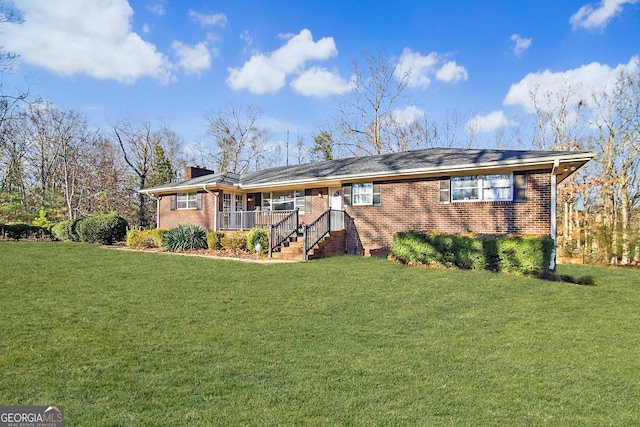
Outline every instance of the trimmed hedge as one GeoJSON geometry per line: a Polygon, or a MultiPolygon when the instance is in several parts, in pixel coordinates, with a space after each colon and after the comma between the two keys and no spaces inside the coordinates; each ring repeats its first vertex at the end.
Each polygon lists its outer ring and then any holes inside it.
{"type": "Polygon", "coordinates": [[[75,228],[76,233],[81,241],[89,243],[98,243],[106,245],[110,245],[115,242],[124,240],[126,236],[128,224],[126,220],[114,213],[108,214],[99,214],[83,218],[77,221],[75,228]]]}
{"type": "Polygon", "coordinates": [[[225,235],[221,240],[221,244],[224,249],[235,251],[247,251],[247,236],[243,232],[237,231],[233,232],[225,235]]]}
{"type": "Polygon", "coordinates": [[[81,240],[76,232],[76,225],[79,220],[66,220],[57,223],[53,226],[51,230],[54,237],[58,240],[66,242],[72,241],[77,242],[81,240]]]}
{"type": "Polygon", "coordinates": [[[0,231],[1,235],[8,239],[12,239],[17,241],[23,239],[34,238],[38,239],[43,238],[51,238],[52,236],[51,228],[47,226],[41,226],[24,223],[10,223],[8,224],[0,224],[0,231]]]}
{"type": "Polygon", "coordinates": [[[525,275],[540,276],[548,272],[554,241],[549,237],[511,237],[448,235],[433,235],[417,232],[397,233],[393,238],[391,250],[393,259],[406,264],[429,265],[453,268],[499,271],[525,275]]]}
{"type": "Polygon", "coordinates": [[[130,247],[143,248],[147,248],[156,247],[155,241],[152,234],[152,230],[143,230],[131,229],[127,231],[126,246],[130,247]]]}
{"type": "Polygon", "coordinates": [[[213,250],[223,249],[222,248],[222,244],[221,242],[225,235],[223,232],[217,231],[210,231],[212,232],[207,232],[206,236],[207,238],[208,249],[213,250]]]}

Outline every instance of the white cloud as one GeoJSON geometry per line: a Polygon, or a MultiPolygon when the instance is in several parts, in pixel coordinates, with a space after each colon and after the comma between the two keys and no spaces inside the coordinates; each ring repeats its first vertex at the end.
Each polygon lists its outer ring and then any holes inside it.
{"type": "Polygon", "coordinates": [[[606,27],[613,17],[621,13],[623,5],[637,3],[639,0],[601,0],[598,6],[594,6],[590,3],[581,7],[579,10],[570,17],[570,22],[574,30],[579,28],[592,29],[602,29],[606,27]]]}
{"type": "Polygon", "coordinates": [[[351,89],[351,85],[346,81],[335,71],[330,71],[324,68],[318,67],[313,67],[304,72],[291,83],[291,87],[297,92],[306,96],[315,96],[322,97],[330,95],[337,95],[346,93],[351,89]]]}
{"type": "Polygon", "coordinates": [[[504,111],[494,111],[485,116],[477,115],[467,122],[465,128],[468,133],[486,133],[494,131],[500,128],[517,125],[517,123],[511,119],[505,116],[504,111]]]}
{"type": "Polygon", "coordinates": [[[510,39],[515,43],[514,48],[513,50],[516,55],[520,55],[531,46],[532,42],[532,38],[523,38],[519,35],[517,34],[513,34],[510,39]]]}
{"type": "Polygon", "coordinates": [[[130,29],[133,11],[126,0],[93,1],[75,0],[42,1],[38,0],[22,0],[15,6],[22,12],[25,22],[21,24],[5,23],[3,38],[3,44],[7,50],[18,53],[23,61],[52,71],[61,75],[85,74],[100,79],[112,79],[126,83],[132,83],[141,77],[151,77],[167,84],[172,78],[172,66],[165,55],[158,51],[154,45],[145,41],[130,29]]]}
{"type": "Polygon", "coordinates": [[[395,124],[402,126],[410,125],[425,116],[425,111],[420,109],[415,106],[411,105],[403,108],[394,110],[391,114],[392,119],[395,124]]]}
{"type": "Polygon", "coordinates": [[[177,65],[184,69],[187,74],[195,74],[199,75],[202,71],[209,69],[211,65],[212,56],[209,50],[206,42],[201,42],[194,46],[190,46],[178,41],[173,41],[171,48],[179,59],[177,65]]]}
{"type": "Polygon", "coordinates": [[[149,11],[157,15],[161,16],[166,14],[166,7],[165,9],[166,0],[161,0],[157,2],[152,4],[151,4],[146,7],[149,11]]]}
{"type": "Polygon", "coordinates": [[[189,16],[193,19],[199,22],[203,26],[215,26],[226,27],[227,23],[227,16],[221,13],[217,14],[211,14],[209,15],[200,13],[193,10],[189,10],[189,16]]]}
{"type": "Polygon", "coordinates": [[[468,80],[468,74],[467,70],[463,67],[459,65],[454,61],[449,61],[442,66],[436,73],[436,78],[441,81],[448,83],[455,83],[461,80],[468,80]]]}
{"type": "Polygon", "coordinates": [[[398,80],[402,79],[404,76],[409,75],[408,86],[424,89],[430,85],[432,77],[444,82],[450,83],[468,79],[468,73],[465,68],[459,65],[454,61],[449,61],[443,64],[443,57],[434,52],[424,56],[418,52],[414,52],[409,48],[404,48],[403,52],[398,61],[394,74],[398,80]]]}
{"type": "Polygon", "coordinates": [[[409,48],[404,48],[395,70],[395,77],[400,80],[409,73],[410,77],[408,86],[412,87],[416,87],[424,89],[430,85],[431,81],[430,75],[434,74],[436,66],[438,63],[438,56],[434,51],[428,55],[423,56],[418,52],[414,52],[409,48]]]}
{"type": "Polygon", "coordinates": [[[637,72],[640,60],[639,56],[635,56],[626,64],[620,64],[614,68],[595,62],[577,68],[559,72],[552,72],[548,70],[528,74],[520,82],[512,84],[503,101],[503,105],[514,106],[521,106],[529,113],[535,113],[536,107],[531,94],[535,94],[538,103],[537,107],[545,111],[552,111],[559,97],[564,97],[563,101],[571,105],[576,105],[580,102],[589,106],[592,101],[593,92],[607,91],[614,87],[617,78],[622,71],[637,72]]]}
{"type": "Polygon", "coordinates": [[[298,34],[290,38],[285,45],[268,54],[257,53],[253,56],[240,68],[228,68],[229,74],[227,82],[233,90],[240,90],[245,89],[255,94],[274,93],[281,89],[286,83],[286,77],[293,73],[300,72],[305,63],[310,60],[325,60],[338,54],[333,38],[323,38],[314,43],[311,31],[304,29],[298,34]]]}

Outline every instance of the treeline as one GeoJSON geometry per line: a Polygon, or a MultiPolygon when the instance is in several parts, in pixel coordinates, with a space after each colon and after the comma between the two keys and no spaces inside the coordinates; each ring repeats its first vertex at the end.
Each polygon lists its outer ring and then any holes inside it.
{"type": "MultiPolygon", "coordinates": [[[[523,149],[593,151],[597,158],[561,184],[558,200],[558,231],[559,255],[590,262],[631,264],[640,262],[640,196],[638,175],[640,166],[640,73],[621,72],[615,84],[576,101],[577,88],[567,86],[564,91],[533,91],[530,95],[536,110],[517,126],[493,135],[491,142],[484,141],[455,113],[439,125],[424,115],[411,121],[400,120],[395,112],[411,106],[403,95],[407,85],[407,77],[395,80],[396,72],[383,57],[367,54],[364,67],[354,61],[354,72],[358,77],[352,91],[337,103],[334,121],[319,127],[309,144],[300,136],[291,151],[299,163],[336,158],[433,147],[493,147],[523,149]],[[397,81],[397,86],[383,83],[397,81]]],[[[268,129],[260,127],[261,110],[257,107],[231,104],[205,117],[209,143],[191,144],[187,155],[182,138],[168,126],[127,117],[101,130],[79,113],[30,96],[27,91],[11,93],[0,86],[0,222],[20,222],[73,220],[99,213],[115,212],[126,219],[130,225],[146,228],[155,226],[155,202],[139,193],[139,189],[178,179],[186,163],[196,163],[220,171],[244,172],[282,165],[283,154],[268,129]]]]}

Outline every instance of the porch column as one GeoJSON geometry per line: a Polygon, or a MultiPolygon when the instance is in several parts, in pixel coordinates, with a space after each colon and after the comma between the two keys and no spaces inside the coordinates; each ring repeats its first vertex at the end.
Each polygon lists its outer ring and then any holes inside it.
{"type": "Polygon", "coordinates": [[[555,272],[556,266],[556,259],[557,237],[557,206],[556,208],[557,200],[557,171],[559,167],[559,162],[556,158],[552,171],[551,176],[551,184],[550,217],[550,234],[552,239],[554,243],[549,267],[550,271],[555,272]]]}
{"type": "Polygon", "coordinates": [[[214,197],[213,216],[214,223],[213,226],[213,231],[219,231],[218,211],[219,201],[219,197],[220,193],[217,191],[212,192],[212,193],[214,197]]]}

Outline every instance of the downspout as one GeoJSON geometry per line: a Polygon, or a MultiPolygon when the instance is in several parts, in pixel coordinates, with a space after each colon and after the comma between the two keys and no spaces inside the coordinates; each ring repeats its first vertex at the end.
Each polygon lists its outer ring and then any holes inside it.
{"type": "Polygon", "coordinates": [[[149,197],[155,201],[156,201],[156,228],[159,228],[160,224],[159,222],[160,220],[160,204],[161,196],[156,197],[153,193],[146,193],[149,197]]]}
{"type": "Polygon", "coordinates": [[[551,257],[549,269],[551,272],[555,272],[556,266],[557,231],[557,205],[556,207],[557,199],[557,173],[559,166],[559,160],[555,159],[551,175],[551,198],[550,205],[551,210],[550,225],[550,233],[554,243],[552,252],[551,257]]]}
{"type": "Polygon", "coordinates": [[[213,218],[213,231],[219,231],[218,228],[218,210],[219,202],[218,200],[219,196],[219,192],[217,191],[211,191],[207,189],[206,184],[203,185],[203,190],[208,193],[213,195],[214,197],[213,218]]]}

